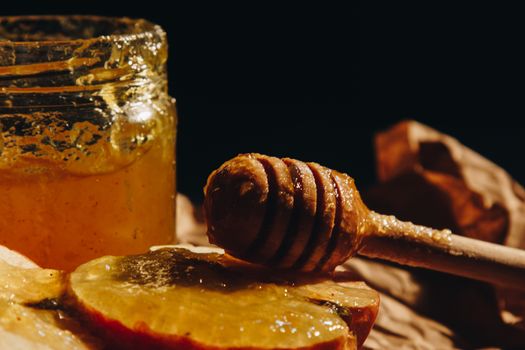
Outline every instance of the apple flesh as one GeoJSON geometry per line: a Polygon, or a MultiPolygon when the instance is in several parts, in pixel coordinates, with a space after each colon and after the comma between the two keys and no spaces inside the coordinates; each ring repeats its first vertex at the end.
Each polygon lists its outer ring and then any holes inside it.
{"type": "Polygon", "coordinates": [[[99,348],[97,342],[90,342],[67,328],[74,323],[61,316],[58,311],[44,308],[57,306],[65,287],[65,276],[61,271],[40,268],[24,257],[12,251],[0,246],[0,349],[21,350],[29,349],[40,350],[91,350],[99,348]]]}
{"type": "Polygon", "coordinates": [[[360,347],[373,325],[379,307],[379,294],[360,282],[336,283],[325,276],[297,275],[291,276],[244,263],[222,254],[210,253],[197,253],[181,248],[165,248],[140,255],[121,257],[103,257],[84,264],[71,274],[67,291],[69,303],[81,316],[112,348],[149,349],[352,349],[360,347]]]}

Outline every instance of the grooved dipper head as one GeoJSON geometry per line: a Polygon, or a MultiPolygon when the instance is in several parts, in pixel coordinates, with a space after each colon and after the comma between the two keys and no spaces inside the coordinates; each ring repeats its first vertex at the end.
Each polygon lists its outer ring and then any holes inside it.
{"type": "Polygon", "coordinates": [[[329,271],[356,252],[365,232],[368,210],[362,202],[356,189],[352,178],[314,163],[305,163],[297,160],[285,158],[281,159],[258,154],[242,154],[228,161],[210,175],[206,184],[204,208],[208,227],[208,235],[211,242],[222,247],[229,253],[239,258],[280,268],[292,268],[307,271],[329,271]]]}

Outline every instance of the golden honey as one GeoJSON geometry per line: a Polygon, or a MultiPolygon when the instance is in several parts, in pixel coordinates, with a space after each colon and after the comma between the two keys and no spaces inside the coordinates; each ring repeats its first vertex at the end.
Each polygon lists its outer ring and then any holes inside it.
{"type": "Polygon", "coordinates": [[[70,270],[86,261],[102,255],[120,255],[144,252],[151,245],[172,243],[175,236],[175,136],[176,118],[174,102],[167,94],[166,67],[166,35],[160,28],[146,21],[82,16],[70,17],[53,16],[49,17],[32,17],[0,18],[0,244],[25,254],[41,266],[70,270]]]}

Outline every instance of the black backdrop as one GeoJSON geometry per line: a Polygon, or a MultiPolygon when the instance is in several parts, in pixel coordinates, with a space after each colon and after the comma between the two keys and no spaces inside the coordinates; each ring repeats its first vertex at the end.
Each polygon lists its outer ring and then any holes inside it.
{"type": "Polygon", "coordinates": [[[264,2],[226,3],[176,2],[145,0],[123,2],[109,1],[28,1],[18,0],[1,3],[0,15],[41,14],[94,14],[116,16],[143,17],[159,24],[168,32],[170,47],[169,72],[171,94],[177,99],[179,116],[178,165],[179,190],[199,202],[207,174],[227,159],[238,153],[252,151],[316,161],[352,174],[362,188],[375,182],[372,137],[375,132],[405,118],[416,119],[452,135],[504,167],[521,182],[525,183],[525,165],[521,151],[525,132],[523,99],[523,30],[518,10],[503,3],[487,5],[465,3],[423,2],[347,2],[345,6],[306,4],[287,5],[264,2]]]}

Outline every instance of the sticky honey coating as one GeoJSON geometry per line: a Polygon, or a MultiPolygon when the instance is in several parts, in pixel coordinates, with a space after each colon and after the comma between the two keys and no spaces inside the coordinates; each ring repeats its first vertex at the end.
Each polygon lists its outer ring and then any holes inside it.
{"type": "Polygon", "coordinates": [[[240,155],[224,164],[209,177],[205,191],[206,198],[204,207],[208,224],[208,234],[210,241],[221,246],[230,254],[252,262],[261,263],[279,268],[291,268],[306,271],[330,271],[358,251],[361,241],[369,227],[367,220],[369,211],[361,200],[352,178],[345,174],[339,173],[315,163],[306,163],[288,158],[282,159],[253,153],[240,155]]]}
{"type": "Polygon", "coordinates": [[[373,211],[370,211],[368,218],[369,225],[374,227],[374,234],[381,236],[389,236],[393,238],[402,238],[412,240],[423,241],[431,245],[437,245],[450,246],[452,242],[452,232],[448,229],[438,230],[423,226],[414,224],[411,222],[406,222],[399,220],[394,216],[390,215],[385,215],[379,214],[373,211]]]}

